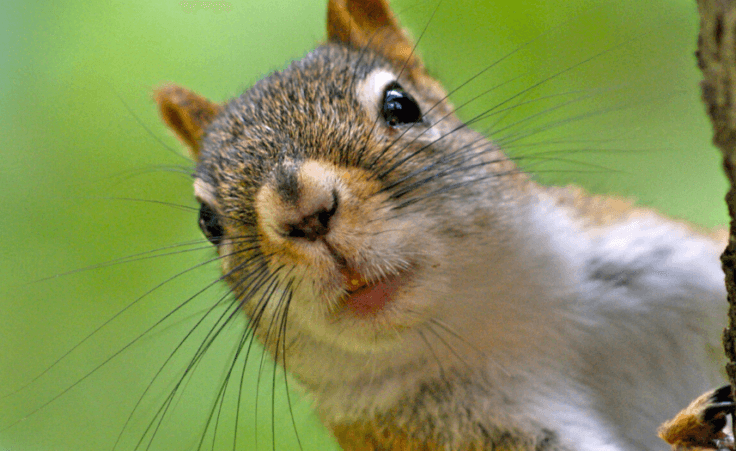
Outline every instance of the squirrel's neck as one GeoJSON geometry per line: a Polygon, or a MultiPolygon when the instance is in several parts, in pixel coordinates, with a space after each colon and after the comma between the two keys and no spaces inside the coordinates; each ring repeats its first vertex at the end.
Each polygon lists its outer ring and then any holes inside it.
{"type": "Polygon", "coordinates": [[[536,427],[530,422],[521,422],[511,414],[502,410],[489,412],[482,406],[497,395],[490,393],[481,393],[474,381],[458,375],[445,374],[441,380],[422,384],[421,389],[412,399],[407,399],[388,410],[357,420],[325,421],[343,449],[353,451],[464,451],[496,450],[501,451],[564,451],[557,438],[553,432],[536,427]],[[457,407],[453,410],[446,410],[447,404],[457,407]]]}
{"type": "Polygon", "coordinates": [[[509,451],[536,451],[557,449],[550,447],[540,447],[539,441],[529,434],[506,431],[499,431],[495,434],[489,434],[476,437],[469,437],[461,443],[453,443],[451,447],[435,438],[428,438],[412,433],[404,425],[400,425],[385,417],[377,417],[361,422],[332,425],[331,429],[338,443],[342,449],[353,451],[445,451],[449,449],[456,451],[480,451],[484,450],[509,451]]]}
{"type": "MultiPolygon", "coordinates": [[[[625,200],[585,195],[581,190],[569,188],[543,188],[529,182],[528,193],[505,206],[506,222],[488,232],[488,221],[477,221],[473,245],[454,248],[445,267],[450,282],[438,296],[440,308],[422,331],[404,336],[400,347],[357,356],[308,339],[293,340],[306,348],[291,355],[308,357],[290,362],[291,368],[315,398],[317,411],[347,450],[499,449],[503,450],[564,449],[551,437],[534,438],[547,429],[577,428],[602,431],[597,406],[566,404],[559,394],[564,393],[574,399],[609,376],[617,380],[645,380],[640,366],[625,361],[631,346],[654,359],[675,349],[703,345],[692,336],[676,335],[664,340],[650,340],[671,326],[667,315],[641,315],[664,308],[694,330],[711,318],[722,316],[718,301],[724,297],[718,263],[719,243],[682,223],[668,220],[649,210],[632,208],[625,200]],[[688,302],[694,298],[709,298],[706,311],[691,312],[688,302]],[[546,418],[545,426],[516,424],[518,418],[546,418]],[[451,438],[435,435],[454,429],[458,433],[451,438]],[[513,431],[528,429],[536,432],[520,434],[517,442],[513,431]],[[485,441],[494,429],[500,431],[496,439],[485,441]],[[419,412],[428,414],[427,418],[416,418],[419,412]],[[590,373],[590,367],[606,369],[590,373]]],[[[586,439],[590,450],[609,439],[605,433],[586,439]]],[[[642,404],[639,408],[653,413],[664,407],[642,404]]]]}

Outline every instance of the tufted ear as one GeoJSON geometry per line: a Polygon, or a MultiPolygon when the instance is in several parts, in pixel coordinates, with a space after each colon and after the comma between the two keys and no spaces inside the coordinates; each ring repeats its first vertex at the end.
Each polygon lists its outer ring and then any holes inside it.
{"type": "Polygon", "coordinates": [[[166,85],[154,90],[154,98],[158,106],[162,119],[167,125],[189,149],[190,155],[193,160],[198,161],[199,157],[199,143],[206,129],[222,109],[221,105],[211,102],[205,98],[191,91],[176,85],[166,85]]]}
{"type": "Polygon", "coordinates": [[[406,65],[409,70],[422,68],[422,64],[414,51],[414,45],[401,28],[386,0],[329,0],[328,4],[327,25],[328,40],[345,43],[357,49],[368,47],[401,67],[406,65]]]}

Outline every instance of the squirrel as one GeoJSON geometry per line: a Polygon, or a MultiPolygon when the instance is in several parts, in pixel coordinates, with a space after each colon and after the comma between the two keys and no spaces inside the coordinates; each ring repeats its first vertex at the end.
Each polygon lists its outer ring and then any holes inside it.
{"type": "MultiPolygon", "coordinates": [[[[443,87],[429,73],[385,0],[328,0],[327,42],[282,70],[263,78],[224,106],[174,84],[160,87],[154,95],[163,120],[188,148],[195,163],[194,192],[200,205],[199,226],[219,254],[223,275],[256,336],[313,401],[315,411],[345,451],[387,450],[614,451],[663,449],[667,445],[656,436],[657,427],[698,394],[723,382],[719,337],[725,318],[725,290],[718,258],[726,240],[723,234],[706,233],[621,199],[589,195],[574,187],[548,187],[538,184],[493,143],[458,119],[443,87]]],[[[707,394],[659,432],[670,443],[703,446],[677,439],[693,431],[682,424],[712,425],[706,443],[722,439],[723,413],[704,415],[724,393],[707,394]]]]}

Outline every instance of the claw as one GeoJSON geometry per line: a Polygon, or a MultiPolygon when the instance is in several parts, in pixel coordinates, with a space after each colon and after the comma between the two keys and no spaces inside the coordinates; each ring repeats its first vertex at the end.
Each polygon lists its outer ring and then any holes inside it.
{"type": "Polygon", "coordinates": [[[731,385],[725,385],[717,389],[713,390],[710,400],[714,402],[733,401],[732,393],[732,389],[731,385]]]}
{"type": "Polygon", "coordinates": [[[732,401],[728,401],[724,402],[719,402],[713,403],[704,408],[702,412],[702,418],[705,423],[709,423],[719,430],[725,427],[727,421],[725,417],[729,414],[733,414],[736,404],[732,401]]]}
{"type": "Polygon", "coordinates": [[[727,422],[727,415],[734,414],[736,408],[730,384],[704,394],[700,396],[671,420],[666,422],[660,427],[658,434],[661,438],[672,445],[673,449],[682,450],[697,448],[711,450],[733,450],[733,440],[722,431],[727,422]]]}
{"type": "Polygon", "coordinates": [[[713,391],[708,400],[708,404],[702,409],[702,421],[711,425],[714,430],[720,431],[727,425],[727,414],[733,414],[736,409],[736,404],[732,397],[732,390],[730,385],[725,385],[713,391]]]}

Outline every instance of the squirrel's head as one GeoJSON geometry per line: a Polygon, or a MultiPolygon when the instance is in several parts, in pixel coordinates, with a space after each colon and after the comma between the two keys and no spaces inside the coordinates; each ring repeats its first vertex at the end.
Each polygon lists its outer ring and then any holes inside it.
{"type": "Polygon", "coordinates": [[[444,89],[430,76],[384,0],[330,0],[328,7],[328,42],[282,70],[271,74],[225,105],[213,103],[185,89],[167,85],[155,93],[164,120],[188,147],[196,163],[195,193],[201,205],[199,225],[210,241],[217,246],[226,280],[260,335],[267,335],[274,321],[288,322],[313,335],[357,349],[391,341],[405,329],[427,320],[439,306],[431,300],[441,296],[449,269],[445,266],[449,254],[455,252],[461,237],[469,233],[469,221],[488,223],[487,211],[463,200],[483,192],[485,197],[502,196],[498,178],[488,174],[517,176],[513,165],[483,137],[467,128],[454,114],[444,89]]]}

